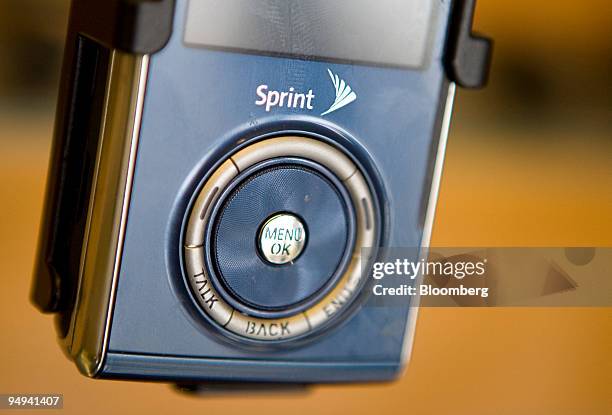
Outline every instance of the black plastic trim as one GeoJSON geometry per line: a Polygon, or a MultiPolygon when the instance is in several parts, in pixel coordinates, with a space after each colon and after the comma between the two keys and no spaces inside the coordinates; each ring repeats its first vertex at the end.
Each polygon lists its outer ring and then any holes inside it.
{"type": "Polygon", "coordinates": [[[70,13],[69,30],[69,36],[76,33],[90,37],[109,49],[118,49],[128,53],[143,54],[152,54],[162,49],[171,37],[175,0],[73,0],[70,13]]]}
{"type": "Polygon", "coordinates": [[[47,195],[40,250],[32,295],[34,303],[44,312],[63,312],[60,334],[65,334],[65,320],[70,314],[75,299],[81,258],[99,140],[110,57],[109,50],[93,40],[78,35],[74,45],[74,58],[69,69],[71,82],[65,91],[65,111],[61,118],[62,132],[56,136],[53,148],[47,195]]]}
{"type": "Polygon", "coordinates": [[[455,0],[452,10],[447,42],[446,59],[445,63],[447,74],[450,80],[462,87],[476,89],[484,87],[487,83],[492,59],[493,43],[491,39],[472,32],[473,19],[476,0],[455,0]]]}

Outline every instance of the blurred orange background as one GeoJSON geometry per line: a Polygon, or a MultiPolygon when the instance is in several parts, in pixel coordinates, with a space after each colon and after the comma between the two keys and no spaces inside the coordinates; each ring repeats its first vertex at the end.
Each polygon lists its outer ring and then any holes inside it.
{"type": "MultiPolygon", "coordinates": [[[[4,275],[0,298],[0,393],[64,393],[64,413],[163,413],[176,412],[298,414],[377,413],[452,414],[612,414],[612,309],[588,309],[456,309],[425,308],[420,311],[412,360],[400,382],[382,385],[319,386],[303,394],[234,395],[195,397],[182,394],[163,384],[91,380],[81,376],[57,346],[51,317],[39,314],[27,300],[46,175],[63,38],[69,9],[67,0],[1,0],[0,13],[0,261],[4,275]]],[[[438,246],[612,246],[612,40],[612,12],[608,0],[537,2],[522,0],[479,0],[475,28],[496,39],[495,57],[489,88],[479,92],[458,91],[432,245],[438,246]]]]}

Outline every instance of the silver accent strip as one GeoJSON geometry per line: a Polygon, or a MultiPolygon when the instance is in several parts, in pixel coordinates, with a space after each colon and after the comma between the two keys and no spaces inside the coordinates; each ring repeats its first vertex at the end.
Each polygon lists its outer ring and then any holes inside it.
{"type": "MultiPolygon", "coordinates": [[[[434,167],[430,192],[424,225],[423,238],[422,237],[419,259],[424,258],[426,255],[430,244],[439,192],[444,163],[450,126],[453,110],[456,87],[455,83],[449,83],[447,95],[442,121],[440,134],[434,167]]],[[[410,358],[414,341],[420,299],[418,296],[413,298],[414,303],[410,307],[409,316],[406,325],[400,362],[400,371],[398,377],[404,371],[410,358]]],[[[415,279],[418,285],[422,279],[422,275],[415,279]]]]}
{"type": "Polygon", "coordinates": [[[75,362],[80,371],[87,376],[94,377],[100,370],[106,356],[118,277],[132,187],[148,71],[149,59],[148,55],[135,55],[113,50],[110,57],[99,143],[97,151],[91,197],[88,208],[87,226],[84,238],[75,305],[71,318],[69,331],[62,342],[65,351],[75,362]]]}
{"type": "Polygon", "coordinates": [[[432,233],[438,197],[443,170],[448,137],[453,110],[454,100],[456,89],[455,83],[449,83],[448,91],[441,128],[441,133],[436,156],[429,199],[424,226],[424,231],[421,245],[425,247],[429,247],[432,233]]]}
{"type": "MultiPolygon", "coordinates": [[[[85,228],[80,260],[76,293],[80,293],[86,261],[86,255],[89,244],[89,239],[93,214],[95,197],[93,197],[96,193],[100,169],[100,162],[102,150],[104,146],[104,141],[109,103],[110,89],[110,84],[108,79],[107,82],[104,99],[101,125],[99,133],[99,140],[98,147],[96,151],[96,155],[94,171],[90,193],[92,196],[89,201],[85,228]]],[[[70,327],[68,332],[69,344],[72,345],[74,341],[76,318],[71,318],[70,327]]],[[[113,65],[114,55],[111,55],[109,63],[107,76],[110,78],[110,73],[113,65]]],[[[78,309],[80,304],[80,297],[78,294],[75,299],[74,310],[78,309]]]]}
{"type": "Polygon", "coordinates": [[[94,376],[101,370],[106,358],[116,294],[118,276],[124,243],[125,232],[132,190],[137,151],[140,133],[148,72],[150,59],[149,55],[144,55],[142,58],[137,89],[137,97],[131,137],[131,141],[125,190],[122,204],[121,219],[119,227],[119,234],[118,243],[113,268],[113,272],[109,303],[107,311],[105,327],[102,344],[101,358],[99,359],[94,371],[94,376]]]}

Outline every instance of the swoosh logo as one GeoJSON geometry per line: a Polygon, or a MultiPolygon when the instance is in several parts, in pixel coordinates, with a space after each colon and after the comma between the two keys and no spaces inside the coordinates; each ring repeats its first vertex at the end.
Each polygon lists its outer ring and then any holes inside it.
{"type": "Polygon", "coordinates": [[[329,114],[342,108],[348,105],[357,99],[357,95],[347,83],[336,74],[335,74],[328,68],[328,73],[334,86],[335,90],[335,99],[331,106],[324,112],[320,115],[323,116],[329,114]]]}

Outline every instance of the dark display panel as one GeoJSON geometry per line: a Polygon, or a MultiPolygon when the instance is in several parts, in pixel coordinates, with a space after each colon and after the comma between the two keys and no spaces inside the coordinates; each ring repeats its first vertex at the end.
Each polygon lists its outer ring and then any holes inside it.
{"type": "Polygon", "coordinates": [[[430,27],[437,3],[431,0],[202,0],[191,0],[188,11],[185,38],[188,45],[263,54],[347,62],[366,63],[407,67],[419,67],[424,65],[429,38],[430,27]]]}

